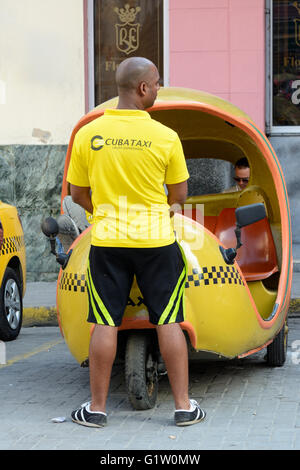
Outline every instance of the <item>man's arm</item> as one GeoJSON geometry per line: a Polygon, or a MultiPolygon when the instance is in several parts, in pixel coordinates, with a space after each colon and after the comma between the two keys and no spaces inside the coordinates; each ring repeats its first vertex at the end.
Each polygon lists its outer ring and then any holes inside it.
{"type": "Polygon", "coordinates": [[[87,211],[92,214],[93,214],[93,207],[91,199],[90,188],[88,187],[83,187],[77,186],[70,184],[70,191],[72,198],[73,202],[77,203],[87,211]]]}
{"type": "Polygon", "coordinates": [[[172,217],[177,210],[181,210],[181,205],[183,205],[187,197],[188,189],[187,180],[185,181],[180,183],[174,184],[166,184],[168,192],[168,203],[170,206],[170,216],[172,217]]]}

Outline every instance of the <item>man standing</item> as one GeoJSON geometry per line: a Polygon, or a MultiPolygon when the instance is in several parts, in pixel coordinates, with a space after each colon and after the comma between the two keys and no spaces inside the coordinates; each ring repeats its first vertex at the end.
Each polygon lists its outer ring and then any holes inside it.
{"type": "Polygon", "coordinates": [[[112,369],[117,347],[117,334],[127,302],[134,274],[148,310],[150,322],[156,325],[160,350],[166,366],[175,404],[175,424],[188,425],[201,421],[206,415],[195,400],[188,400],[188,358],[186,340],[179,324],[184,320],[183,296],[186,272],[186,267],[180,248],[175,239],[170,217],[170,205],[183,204],[187,196],[187,180],[189,176],[178,134],[151,118],[145,110],[153,105],[159,89],[159,74],[155,65],[145,58],[135,57],[123,61],[119,66],[116,75],[119,98],[117,109],[107,109],[101,117],[82,127],[75,136],[67,179],[70,183],[72,199],[93,215],[92,239],[87,272],[87,279],[89,298],[89,321],[96,324],[91,338],[89,356],[91,400],[72,412],[72,420],[83,425],[101,427],[107,423],[106,403],[112,369]],[[164,183],[169,191],[167,197],[164,190],[164,183]]]}

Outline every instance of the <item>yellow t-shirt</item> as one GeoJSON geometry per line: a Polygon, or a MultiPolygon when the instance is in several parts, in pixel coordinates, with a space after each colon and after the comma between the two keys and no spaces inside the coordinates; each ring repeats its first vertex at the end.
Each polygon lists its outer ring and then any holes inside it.
{"type": "Polygon", "coordinates": [[[156,121],[145,111],[109,109],[105,111],[104,115],[83,126],[77,133],[74,140],[67,179],[73,185],[91,188],[93,209],[92,245],[98,246],[141,247],[155,247],[171,244],[175,241],[164,184],[176,184],[187,180],[189,176],[180,140],[176,132],[156,121]]]}

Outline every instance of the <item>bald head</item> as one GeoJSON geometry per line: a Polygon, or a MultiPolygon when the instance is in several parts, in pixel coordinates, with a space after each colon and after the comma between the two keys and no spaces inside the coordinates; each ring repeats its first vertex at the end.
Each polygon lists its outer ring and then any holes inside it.
{"type": "Polygon", "coordinates": [[[116,74],[116,83],[119,90],[136,90],[140,83],[144,81],[147,82],[152,76],[157,69],[155,65],[149,60],[145,58],[141,57],[133,57],[124,60],[118,67],[116,74]]]}
{"type": "Polygon", "coordinates": [[[160,87],[159,84],[159,74],[156,66],[148,59],[141,57],[133,57],[124,60],[118,67],[116,74],[116,82],[119,96],[118,109],[146,109],[152,106],[157,96],[157,93],[160,87]]]}

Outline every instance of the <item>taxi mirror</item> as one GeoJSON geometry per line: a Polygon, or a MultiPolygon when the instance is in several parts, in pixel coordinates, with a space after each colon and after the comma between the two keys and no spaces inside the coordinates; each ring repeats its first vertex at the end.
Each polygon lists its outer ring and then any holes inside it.
{"type": "Polygon", "coordinates": [[[59,228],[56,220],[52,217],[47,217],[49,218],[44,219],[41,225],[41,228],[44,234],[45,235],[50,238],[55,238],[57,235],[59,231],[59,228]]]}
{"type": "Polygon", "coordinates": [[[237,244],[235,248],[225,248],[221,246],[219,248],[224,259],[227,264],[233,264],[237,254],[237,250],[242,246],[241,237],[241,229],[246,226],[252,224],[261,220],[266,217],[266,211],[265,207],[263,203],[257,203],[249,205],[240,207],[235,210],[236,223],[236,227],[234,231],[236,236],[237,244]]]}
{"type": "Polygon", "coordinates": [[[253,204],[245,206],[240,207],[235,210],[236,222],[239,227],[243,227],[252,224],[265,218],[266,216],[266,211],[265,207],[263,203],[255,203],[257,204],[253,204]]]}
{"type": "Polygon", "coordinates": [[[59,226],[56,220],[52,217],[48,217],[42,221],[41,228],[44,235],[48,237],[50,241],[51,253],[55,255],[56,257],[57,262],[62,266],[62,269],[65,269],[72,252],[72,250],[69,251],[69,253],[57,253],[56,250],[56,238],[59,232],[59,226]]]}

